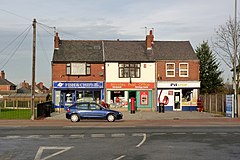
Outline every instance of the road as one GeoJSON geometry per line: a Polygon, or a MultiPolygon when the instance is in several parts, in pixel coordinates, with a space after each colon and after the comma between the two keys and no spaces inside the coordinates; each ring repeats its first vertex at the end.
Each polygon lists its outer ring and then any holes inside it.
{"type": "Polygon", "coordinates": [[[201,127],[121,127],[101,127],[97,128],[77,126],[65,126],[49,127],[27,126],[25,127],[0,127],[0,159],[3,160],[57,160],[61,159],[76,160],[94,159],[103,160],[133,160],[150,159],[154,160],[158,159],[169,160],[176,159],[193,160],[199,160],[212,159],[225,160],[227,159],[236,160],[240,159],[240,127],[236,126],[226,127],[215,126],[201,127]]]}

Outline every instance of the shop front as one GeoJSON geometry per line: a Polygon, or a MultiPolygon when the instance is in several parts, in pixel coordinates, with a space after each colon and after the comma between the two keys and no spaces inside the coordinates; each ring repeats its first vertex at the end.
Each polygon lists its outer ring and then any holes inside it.
{"type": "Polygon", "coordinates": [[[104,99],[104,87],[103,82],[53,82],[53,99],[54,107],[57,108],[63,108],[65,109],[72,104],[76,102],[87,101],[95,101],[99,103],[100,101],[104,99]]]}
{"type": "Polygon", "coordinates": [[[170,81],[165,82],[159,81],[157,84],[157,105],[159,108],[159,103],[164,103],[165,105],[165,110],[168,111],[196,111],[197,109],[197,101],[199,94],[200,85],[200,81],[170,81]]]}
{"type": "Polygon", "coordinates": [[[109,103],[111,108],[124,108],[129,111],[130,109],[131,101],[134,100],[136,110],[140,110],[144,108],[147,109],[151,109],[152,107],[152,97],[153,91],[155,84],[153,83],[140,83],[116,82],[107,82],[106,85],[106,99],[107,103],[109,103]]]}

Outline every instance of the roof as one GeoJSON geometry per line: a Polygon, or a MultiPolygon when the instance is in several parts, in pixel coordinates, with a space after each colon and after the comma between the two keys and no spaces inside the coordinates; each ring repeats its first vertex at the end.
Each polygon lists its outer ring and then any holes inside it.
{"type": "Polygon", "coordinates": [[[18,89],[17,88],[17,93],[31,93],[31,89],[29,88],[22,87],[18,89]]]}
{"type": "Polygon", "coordinates": [[[16,86],[16,85],[6,79],[4,79],[0,78],[0,85],[7,85],[12,86],[16,86]]]}
{"type": "Polygon", "coordinates": [[[61,39],[59,48],[58,50],[54,50],[53,61],[54,62],[102,62],[103,60],[102,41],[92,41],[72,40],[62,40],[61,39]]]}
{"type": "Polygon", "coordinates": [[[192,47],[189,41],[155,41],[153,47],[154,56],[156,60],[198,60],[197,56],[192,47]]]}
{"type": "Polygon", "coordinates": [[[40,83],[36,85],[37,89],[39,89],[41,91],[48,91],[49,89],[45,86],[43,84],[42,89],[40,84],[40,83]]]}
{"type": "Polygon", "coordinates": [[[146,48],[145,41],[107,41],[103,43],[105,44],[104,45],[105,61],[153,61],[152,52],[153,51],[147,51],[146,48]]]}
{"type": "Polygon", "coordinates": [[[68,40],[61,40],[61,44],[58,50],[54,50],[53,62],[106,62],[104,61],[110,62],[131,61],[146,62],[160,60],[198,60],[198,59],[189,41],[154,41],[152,50],[146,50],[146,45],[145,41],[105,41],[107,40],[101,41],[95,41],[87,40],[89,41],[75,40],[70,41],[68,40]],[[102,55],[104,51],[104,56],[102,55]]]}

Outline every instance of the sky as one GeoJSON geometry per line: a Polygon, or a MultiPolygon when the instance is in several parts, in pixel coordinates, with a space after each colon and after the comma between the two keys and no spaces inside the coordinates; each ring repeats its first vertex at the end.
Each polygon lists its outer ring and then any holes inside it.
{"type": "MultiPolygon", "coordinates": [[[[7,79],[17,85],[24,81],[31,84],[32,78],[32,22],[35,17],[37,21],[37,40],[36,63],[36,83],[43,82],[48,88],[51,84],[51,64],[53,53],[54,30],[58,32],[60,39],[69,40],[145,40],[146,32],[153,28],[153,33],[156,41],[190,41],[194,50],[204,41],[208,41],[210,46],[214,39],[215,31],[220,25],[224,25],[229,18],[234,16],[234,4],[235,0],[203,0],[199,1],[191,0],[66,0],[1,0],[0,11],[0,70],[4,70],[7,79]]],[[[231,74],[224,64],[220,61],[222,70],[224,71],[223,76],[226,81],[231,78],[231,74]]]]}

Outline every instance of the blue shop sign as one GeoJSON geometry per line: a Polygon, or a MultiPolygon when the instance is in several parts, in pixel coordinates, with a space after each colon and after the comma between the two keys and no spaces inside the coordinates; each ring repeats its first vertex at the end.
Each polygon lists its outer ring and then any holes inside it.
{"type": "Polygon", "coordinates": [[[64,88],[62,89],[67,88],[103,88],[103,82],[54,82],[54,88],[64,88]]]}

